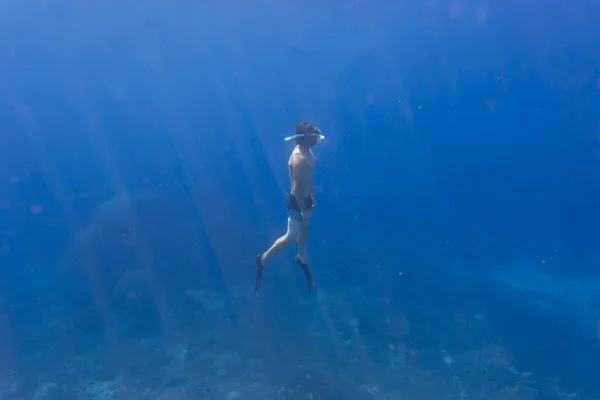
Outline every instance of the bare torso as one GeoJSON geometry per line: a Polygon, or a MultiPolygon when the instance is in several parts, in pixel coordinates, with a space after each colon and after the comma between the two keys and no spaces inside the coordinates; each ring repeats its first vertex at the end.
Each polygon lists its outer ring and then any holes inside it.
{"type": "Polygon", "coordinates": [[[291,154],[288,164],[291,188],[291,193],[298,199],[303,199],[313,194],[314,190],[313,181],[313,175],[316,159],[314,155],[310,149],[301,149],[298,145],[291,154]]]}

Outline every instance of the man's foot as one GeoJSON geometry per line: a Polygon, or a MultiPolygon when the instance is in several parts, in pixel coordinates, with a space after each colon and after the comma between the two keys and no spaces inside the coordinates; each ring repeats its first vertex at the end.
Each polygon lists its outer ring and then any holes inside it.
{"type": "Polygon", "coordinates": [[[256,258],[256,276],[255,285],[254,298],[256,299],[261,283],[264,266],[262,262],[262,254],[258,254],[256,258]]]}
{"type": "Polygon", "coordinates": [[[309,298],[313,297],[312,296],[313,286],[313,278],[312,273],[308,265],[300,260],[301,259],[297,256],[295,261],[299,264],[299,265],[303,271],[306,277],[307,282],[309,291],[309,298]]]}

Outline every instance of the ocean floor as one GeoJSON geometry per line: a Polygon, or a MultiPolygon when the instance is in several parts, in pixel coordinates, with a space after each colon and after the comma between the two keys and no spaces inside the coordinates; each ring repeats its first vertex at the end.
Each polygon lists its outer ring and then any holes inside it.
{"type": "Polygon", "coordinates": [[[564,392],[559,386],[542,382],[532,371],[521,371],[514,364],[510,350],[494,339],[481,339],[486,331],[480,327],[487,321],[466,321],[458,318],[453,325],[444,327],[469,344],[457,352],[439,341],[416,343],[420,333],[441,328],[413,321],[404,314],[380,313],[363,305],[368,303],[359,289],[336,295],[320,290],[313,301],[294,299],[287,304],[251,301],[242,294],[225,294],[198,289],[185,293],[180,313],[172,313],[163,334],[142,338],[125,335],[122,324],[108,330],[102,339],[85,340],[68,331],[64,324],[55,324],[63,335],[53,334],[54,341],[40,344],[35,352],[14,359],[0,374],[0,399],[50,400],[55,399],[130,400],[245,399],[326,400],[397,399],[434,400],[485,399],[489,400],[574,399],[578,394],[564,392]]]}
{"type": "Polygon", "coordinates": [[[600,335],[599,327],[600,315],[600,278],[560,279],[546,273],[541,268],[535,268],[529,263],[522,263],[497,269],[493,273],[494,280],[499,284],[529,297],[529,303],[553,312],[567,314],[576,318],[583,330],[593,335],[600,335]]]}

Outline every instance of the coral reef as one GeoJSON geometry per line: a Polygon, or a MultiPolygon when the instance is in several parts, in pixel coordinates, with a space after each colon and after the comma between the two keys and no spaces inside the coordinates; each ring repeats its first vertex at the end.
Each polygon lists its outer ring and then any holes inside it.
{"type": "MultiPolygon", "coordinates": [[[[48,317],[45,329],[53,332],[42,337],[47,342],[35,353],[15,359],[14,368],[0,372],[0,395],[3,399],[66,400],[187,400],[197,399],[220,400],[250,399],[263,400],[316,400],[417,399],[422,400],[457,399],[534,400],[543,392],[545,398],[572,399],[576,396],[541,384],[531,372],[518,370],[508,349],[492,341],[486,346],[471,346],[468,350],[455,353],[438,343],[425,341],[417,345],[412,339],[423,328],[420,323],[413,323],[402,313],[365,305],[360,294],[343,295],[318,291],[314,302],[293,301],[285,306],[296,318],[264,314],[279,309],[277,305],[260,305],[248,301],[244,290],[231,290],[232,294],[201,288],[187,290],[172,307],[161,333],[153,336],[128,336],[126,326],[115,325],[105,338],[81,347],[70,346],[61,336],[70,326],[60,322],[60,312],[48,317]],[[230,312],[240,317],[231,319],[230,312]]],[[[465,331],[463,320],[458,318],[454,329],[462,335],[482,335],[482,330],[465,331]]],[[[448,338],[457,333],[448,331],[448,338]]]]}

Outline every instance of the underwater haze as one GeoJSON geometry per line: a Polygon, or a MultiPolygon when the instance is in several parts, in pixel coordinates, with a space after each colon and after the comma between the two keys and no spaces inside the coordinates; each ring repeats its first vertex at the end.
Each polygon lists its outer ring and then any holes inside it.
{"type": "Polygon", "coordinates": [[[600,399],[600,4],[597,0],[497,0],[147,1],[1,0],[0,5],[0,399],[15,400],[194,400],[369,400],[545,400],[600,399]],[[292,151],[303,151],[303,138],[287,141],[301,122],[313,123],[326,138],[312,149],[316,158],[311,199],[316,201],[309,227],[306,209],[294,220],[290,206],[292,151]],[[278,237],[290,234],[297,221],[301,232],[308,232],[307,259],[297,253],[296,242],[266,262],[258,296],[254,296],[255,280],[265,252],[278,237]],[[307,266],[315,279],[312,296],[307,293],[307,266]]]}

